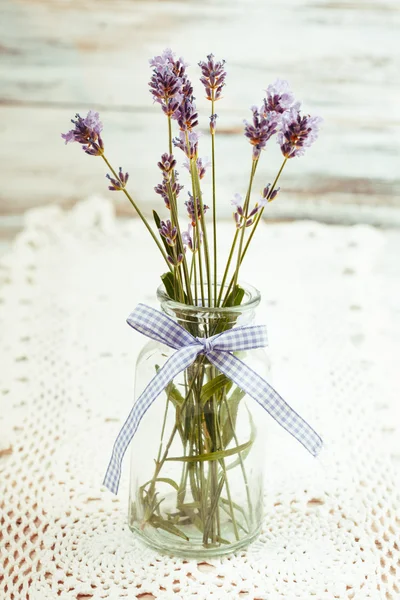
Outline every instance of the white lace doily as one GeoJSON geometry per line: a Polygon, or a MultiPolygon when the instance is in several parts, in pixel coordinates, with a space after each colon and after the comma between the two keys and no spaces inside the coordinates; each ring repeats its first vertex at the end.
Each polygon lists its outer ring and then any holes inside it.
{"type": "MultiPolygon", "coordinates": [[[[54,207],[29,212],[26,227],[0,265],[1,365],[0,398],[0,598],[5,600],[168,599],[328,600],[332,599],[400,599],[400,515],[399,482],[395,473],[400,462],[400,417],[398,361],[400,354],[400,296],[399,233],[379,231],[366,226],[330,227],[314,223],[266,224],[260,229],[243,278],[262,289],[264,301],[258,320],[267,323],[274,366],[274,385],[323,437],[327,448],[317,461],[266,416],[266,430],[273,447],[267,459],[266,515],[261,538],[245,552],[229,558],[199,563],[161,556],[140,544],[127,527],[127,489],[129,470],[126,459],[121,491],[117,499],[100,486],[112,444],[133,400],[133,375],[136,353],[145,340],[125,325],[125,318],[139,301],[155,303],[154,295],[163,265],[139,221],[116,222],[110,203],[94,199],[82,203],[66,214],[54,207]]],[[[223,224],[219,240],[221,251],[226,251],[233,232],[232,224],[223,224]]]]}

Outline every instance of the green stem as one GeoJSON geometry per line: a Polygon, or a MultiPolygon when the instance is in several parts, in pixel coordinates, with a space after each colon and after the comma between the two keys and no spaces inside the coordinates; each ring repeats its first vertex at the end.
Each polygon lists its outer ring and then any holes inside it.
{"type": "MultiPolygon", "coordinates": [[[[167,256],[160,242],[157,238],[154,232],[150,226],[147,220],[135,202],[125,188],[122,188],[122,190],[130,202],[152,237],[161,253],[166,263],[172,272],[172,267],[168,261],[167,256]]],[[[103,153],[101,156],[116,179],[119,182],[119,176],[113,168],[103,153]]]]}
{"type": "MultiPolygon", "coordinates": [[[[155,490],[155,482],[161,469],[167,458],[169,450],[178,429],[178,420],[177,418],[173,428],[169,439],[166,445],[162,458],[157,460],[152,482],[154,488],[153,493],[155,490]]],[[[196,371],[193,375],[193,378],[189,386],[189,388],[180,408],[181,413],[186,405],[192,393],[193,387],[202,367],[205,357],[200,357],[199,360],[196,371]]],[[[162,437],[164,433],[164,425],[162,431],[162,437]]],[[[164,422],[166,418],[166,412],[164,416],[164,422]]],[[[148,521],[151,517],[151,515],[148,515],[148,521]]],[[[168,403],[169,397],[168,395],[167,401],[168,403]]],[[[162,442],[162,438],[161,440],[160,445],[162,442]]]]}
{"type": "MultiPolygon", "coordinates": [[[[240,265],[241,265],[247,252],[258,225],[261,219],[265,207],[263,207],[261,211],[260,211],[256,220],[253,227],[244,249],[240,258],[240,265]]],[[[288,159],[285,158],[271,187],[269,194],[269,196],[272,194],[284,168],[288,159]]],[[[226,292],[224,301],[223,305],[224,305],[229,295],[234,283],[234,278],[232,278],[226,292]]]]}
{"type": "MultiPolygon", "coordinates": [[[[213,128],[211,132],[212,160],[212,187],[213,209],[213,246],[214,252],[213,256],[214,262],[214,306],[218,305],[217,304],[217,226],[216,203],[216,184],[215,161],[215,129],[213,128]]],[[[215,91],[213,88],[212,93],[212,110],[211,114],[214,115],[214,107],[215,101],[214,97],[215,91]]]]}
{"type": "Polygon", "coordinates": [[[212,306],[211,295],[211,273],[208,241],[206,224],[205,220],[204,211],[204,207],[200,185],[200,181],[196,162],[196,158],[191,160],[191,167],[192,179],[194,176],[194,184],[195,190],[198,195],[198,199],[200,204],[200,220],[203,236],[203,245],[205,262],[207,278],[207,287],[208,306],[212,306]]]}
{"type": "MultiPolygon", "coordinates": [[[[231,247],[229,255],[228,260],[224,273],[218,298],[218,306],[220,305],[224,288],[225,283],[228,275],[230,266],[235,250],[238,237],[241,230],[237,228],[235,232],[234,238],[231,247]]],[[[258,162],[258,158],[256,161],[252,160],[252,165],[247,193],[246,192],[245,202],[243,208],[243,214],[246,215],[251,193],[251,190],[254,177],[258,162]]],[[[242,231],[241,242],[244,234],[245,224],[245,219],[242,219],[242,231]]],[[[228,295],[226,294],[225,301],[228,295]]],[[[235,272],[236,274],[237,268],[235,272]]]]}
{"type": "MultiPolygon", "coordinates": [[[[192,166],[192,159],[190,159],[190,169],[194,210],[193,242],[197,248],[197,252],[196,252],[198,260],[199,268],[200,287],[200,291],[203,307],[205,303],[204,286],[202,264],[200,248],[201,244],[199,226],[198,211],[197,196],[196,192],[192,166]]],[[[186,142],[189,155],[190,153],[190,146],[188,134],[186,131],[186,142]]],[[[197,297],[197,287],[195,287],[195,293],[197,297]]],[[[197,172],[197,165],[195,165],[196,170],[197,172]]]]}
{"type": "Polygon", "coordinates": [[[168,124],[169,142],[169,154],[172,155],[172,123],[171,116],[168,116],[168,124]]]}
{"type": "Polygon", "coordinates": [[[188,271],[186,255],[184,250],[181,232],[178,218],[176,196],[173,194],[170,182],[168,182],[167,187],[170,204],[171,216],[172,224],[176,227],[177,231],[177,242],[178,252],[183,255],[183,259],[182,264],[184,275],[185,281],[188,300],[189,304],[192,304],[193,302],[190,285],[189,271],[188,271]]]}
{"type": "Polygon", "coordinates": [[[221,301],[225,283],[228,275],[230,266],[234,253],[239,233],[240,229],[236,229],[235,235],[233,240],[228,258],[220,288],[220,289],[217,302],[217,306],[220,306],[221,301]]]}
{"type": "MultiPolygon", "coordinates": [[[[194,298],[195,306],[198,306],[198,289],[197,270],[196,257],[196,253],[194,253],[193,256],[192,261],[194,276],[194,298]]],[[[193,244],[195,244],[195,239],[193,235],[193,244]]]]}
{"type": "Polygon", "coordinates": [[[241,261],[240,261],[245,234],[246,228],[246,222],[250,200],[253,181],[254,181],[254,176],[257,168],[258,160],[257,158],[253,163],[249,185],[247,194],[243,208],[243,216],[241,234],[240,236],[237,263],[234,275],[233,290],[237,284],[238,277],[241,261]]]}
{"type": "MultiPolygon", "coordinates": [[[[165,429],[169,403],[169,394],[167,398],[162,427],[161,435],[158,454],[156,462],[156,469],[152,478],[149,490],[149,495],[151,502],[154,495],[156,480],[159,472],[161,468],[160,461],[162,450],[163,441],[165,429]]],[[[174,436],[175,434],[177,432],[174,432],[174,436]]],[[[171,442],[172,444],[172,439],[171,442]]]]}
{"type": "MultiPolygon", "coordinates": [[[[252,504],[247,476],[241,452],[239,452],[238,455],[241,467],[243,478],[245,484],[247,500],[248,501],[250,516],[250,522],[252,521],[253,515],[253,508],[252,504]]],[[[239,447],[239,441],[237,437],[228,401],[224,392],[223,397],[229,421],[233,436],[237,447],[239,447]]]]}
{"type": "MultiPolygon", "coordinates": [[[[188,303],[193,305],[193,300],[191,292],[189,272],[188,270],[187,261],[184,249],[180,227],[178,212],[176,195],[172,193],[171,185],[169,182],[168,187],[168,195],[170,196],[171,218],[173,224],[177,229],[177,238],[178,252],[183,254],[182,266],[185,280],[188,303]]],[[[169,154],[172,155],[172,121],[171,116],[168,116],[168,134],[169,154]]],[[[172,185],[175,181],[174,171],[172,171],[172,185]]]]}

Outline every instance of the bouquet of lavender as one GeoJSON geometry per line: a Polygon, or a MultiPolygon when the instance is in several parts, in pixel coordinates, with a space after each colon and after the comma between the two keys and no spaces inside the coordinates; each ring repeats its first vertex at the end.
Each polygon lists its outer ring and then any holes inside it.
{"type": "MultiPolygon", "coordinates": [[[[245,195],[235,194],[233,198],[233,223],[232,242],[226,264],[219,265],[215,149],[217,134],[216,102],[221,100],[226,78],[225,61],[216,61],[211,53],[200,65],[200,81],[211,104],[209,131],[211,146],[211,163],[199,155],[199,125],[192,84],[187,75],[187,65],[169,49],[151,60],[152,75],[149,86],[154,101],[159,104],[167,120],[167,146],[158,163],[162,180],[154,189],[162,199],[167,216],[163,219],[153,210],[155,229],[126,188],[129,176],[120,168],[116,172],[106,157],[99,114],[91,110],[84,118],[77,114],[71,130],[62,136],[65,142],[79,142],[86,154],[101,157],[108,167],[109,190],[122,192],[131,203],[156,245],[166,266],[158,296],[165,312],[172,317],[196,340],[208,340],[249,321],[260,298],[256,289],[239,284],[240,269],[267,204],[276,198],[280,189],[277,185],[285,165],[290,159],[301,156],[316,139],[321,118],[303,114],[286,81],[278,80],[269,86],[260,106],[251,106],[251,120],[244,120],[244,134],[251,145],[250,175],[245,195]],[[252,200],[254,178],[265,146],[274,137],[279,145],[284,159],[272,183],[265,186],[256,199],[252,200]],[[176,167],[181,160],[191,176],[186,201],[181,200],[183,190],[176,167]],[[212,194],[206,205],[202,190],[202,180],[211,168],[212,194]]],[[[130,526],[149,543],[162,550],[194,555],[226,553],[249,543],[259,532],[262,514],[262,462],[256,450],[256,428],[252,414],[245,406],[246,397],[251,396],[261,403],[262,389],[251,394],[242,381],[221,366],[206,343],[206,350],[197,354],[191,363],[164,385],[161,394],[165,409],[156,411],[153,422],[159,417],[160,436],[154,448],[142,453],[151,458],[149,463],[144,459],[133,461],[131,481],[130,526]]],[[[159,341],[149,343],[138,360],[137,387],[140,393],[147,378],[158,374],[169,355],[164,344],[177,348],[166,339],[146,334],[159,341]]],[[[229,347],[229,354],[240,360],[242,365],[257,363],[257,353],[229,347]]],[[[145,328],[133,319],[130,324],[143,333],[145,328]]],[[[265,361],[258,361],[265,373],[265,361]]]]}

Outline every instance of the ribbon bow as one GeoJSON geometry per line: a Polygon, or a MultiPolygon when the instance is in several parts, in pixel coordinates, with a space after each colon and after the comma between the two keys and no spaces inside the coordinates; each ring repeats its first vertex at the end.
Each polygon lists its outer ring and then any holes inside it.
{"type": "Polygon", "coordinates": [[[315,457],[322,448],[322,440],[306,421],[296,413],[270,385],[232,352],[256,349],[267,345],[266,326],[238,326],[208,338],[197,338],[193,336],[179,324],[163,313],[140,303],[129,316],[127,322],[131,327],[150,338],[177,350],[158,371],[135,403],[128,416],[115,441],[111,457],[103,483],[113,494],[118,492],[122,461],[127,448],[137,430],[141,420],[148,409],[159,395],[174,378],[192,364],[198,355],[205,354],[210,363],[256,401],[285,429],[293,436],[315,457]]]}

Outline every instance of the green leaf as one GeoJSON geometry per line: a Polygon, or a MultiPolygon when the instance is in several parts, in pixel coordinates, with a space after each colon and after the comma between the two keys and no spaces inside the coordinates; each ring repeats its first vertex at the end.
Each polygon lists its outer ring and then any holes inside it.
{"type": "Polygon", "coordinates": [[[220,502],[229,507],[231,506],[240,512],[245,516],[246,516],[246,514],[243,508],[238,504],[234,502],[224,498],[221,495],[220,500],[220,502]]]}
{"type": "Polygon", "coordinates": [[[180,407],[184,403],[184,399],[182,395],[173,383],[172,382],[167,386],[166,391],[169,398],[170,399],[171,399],[175,406],[179,406],[180,407]]]}
{"type": "Polygon", "coordinates": [[[249,453],[256,436],[256,427],[252,416],[251,413],[247,407],[246,406],[249,417],[251,431],[250,436],[250,440],[249,440],[251,443],[249,447],[245,449],[237,459],[232,463],[226,467],[226,471],[233,468],[240,464],[240,462],[245,460],[247,457],[249,453]]]}
{"type": "Polygon", "coordinates": [[[178,492],[179,490],[179,486],[176,482],[169,478],[157,478],[148,481],[140,487],[144,488],[149,484],[153,483],[154,482],[161,482],[166,483],[170,485],[175,488],[178,492]]]}
{"type": "Polygon", "coordinates": [[[161,220],[159,216],[155,210],[153,210],[153,216],[157,229],[159,229],[160,228],[161,220]]]}
{"type": "Polygon", "coordinates": [[[174,274],[170,271],[161,275],[161,279],[165,287],[167,293],[170,298],[174,300],[178,300],[175,297],[174,274]]]}
{"type": "Polygon", "coordinates": [[[222,388],[227,385],[231,382],[229,378],[222,374],[220,374],[205,384],[203,386],[201,391],[200,400],[203,405],[217,392],[222,388]]]}
{"type": "Polygon", "coordinates": [[[229,295],[226,301],[225,306],[229,307],[230,306],[239,306],[241,303],[243,299],[245,292],[243,288],[242,288],[238,285],[236,285],[229,295]]]}
{"type": "Polygon", "coordinates": [[[219,450],[214,452],[192,456],[188,456],[172,457],[166,458],[166,461],[176,461],[189,462],[191,463],[196,462],[200,462],[220,460],[225,458],[242,452],[252,445],[253,441],[249,439],[249,441],[242,444],[234,448],[226,450],[219,450]]]}
{"type": "Polygon", "coordinates": [[[216,537],[216,541],[223,544],[230,544],[231,542],[217,535],[216,537]]]}
{"type": "Polygon", "coordinates": [[[221,420],[223,424],[222,431],[223,431],[222,438],[222,446],[227,447],[234,437],[234,428],[235,430],[239,405],[241,401],[246,394],[243,390],[237,387],[228,399],[222,404],[221,411],[221,420]],[[229,415],[228,412],[228,407],[229,409],[229,415]]]}
{"type": "MultiPolygon", "coordinates": [[[[223,307],[227,308],[230,306],[239,306],[243,299],[245,293],[244,289],[237,284],[234,289],[228,296],[226,300],[223,305],[223,307]]],[[[236,321],[237,317],[233,311],[229,316],[229,314],[225,317],[220,317],[218,321],[218,325],[213,332],[214,335],[222,332],[232,327],[232,321],[236,321]]]]}
{"type": "Polygon", "coordinates": [[[170,522],[162,518],[157,516],[153,516],[149,521],[149,522],[153,527],[162,529],[187,541],[189,541],[189,539],[183,532],[170,522]]]}
{"type": "MultiPolygon", "coordinates": [[[[167,244],[166,239],[162,236],[160,236],[163,244],[167,253],[167,254],[172,256],[172,247],[167,244]]],[[[161,220],[159,216],[155,210],[153,210],[153,217],[158,231],[160,229],[161,221],[161,220]]]]}
{"type": "Polygon", "coordinates": [[[183,299],[179,296],[179,292],[178,290],[179,286],[177,286],[177,295],[175,295],[175,280],[173,272],[169,271],[160,276],[166,290],[168,296],[173,300],[187,304],[188,302],[187,295],[185,291],[181,289],[181,292],[183,292],[183,299]]]}
{"type": "Polygon", "coordinates": [[[201,507],[201,503],[198,501],[194,501],[192,502],[179,504],[179,508],[184,511],[187,510],[199,509],[201,507]]]}

